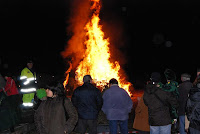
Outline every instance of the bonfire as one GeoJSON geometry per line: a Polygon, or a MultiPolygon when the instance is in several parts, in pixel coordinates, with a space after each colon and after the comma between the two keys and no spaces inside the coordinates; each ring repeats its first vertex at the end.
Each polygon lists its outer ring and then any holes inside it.
{"type": "MultiPolygon", "coordinates": [[[[101,7],[100,0],[91,0],[92,5],[91,3],[90,11],[91,9],[92,16],[87,23],[83,28],[85,32],[85,39],[83,43],[85,45],[85,49],[82,60],[81,60],[76,68],[75,73],[75,79],[78,85],[84,84],[83,83],[83,76],[88,74],[92,76],[93,80],[94,83],[101,89],[103,89],[108,83],[110,79],[114,78],[118,80],[119,84],[119,86],[125,89],[130,96],[131,94],[130,90],[131,84],[131,83],[126,81],[126,77],[121,74],[120,73],[120,69],[122,69],[119,62],[118,61],[112,62],[110,60],[111,54],[109,48],[110,43],[109,42],[109,38],[104,38],[104,33],[102,29],[102,25],[99,24],[100,20],[99,15],[101,7]]],[[[69,76],[69,75],[70,70],[71,72],[72,66],[70,62],[70,66],[66,73],[66,80],[64,83],[65,87],[68,82],[69,76]]]]}

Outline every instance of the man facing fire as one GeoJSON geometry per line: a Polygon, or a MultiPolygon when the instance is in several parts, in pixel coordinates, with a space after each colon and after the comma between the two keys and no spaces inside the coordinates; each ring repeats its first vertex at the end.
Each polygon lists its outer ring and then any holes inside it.
{"type": "Polygon", "coordinates": [[[102,110],[106,115],[106,116],[109,121],[110,134],[117,134],[118,123],[120,126],[120,130],[122,134],[128,134],[128,123],[129,113],[130,113],[133,106],[133,103],[130,97],[126,91],[118,86],[118,81],[114,78],[109,81],[109,89],[107,89],[103,95],[103,103],[102,110]]]}
{"type": "Polygon", "coordinates": [[[87,127],[89,127],[89,131],[88,129],[89,134],[96,134],[97,132],[97,120],[98,114],[101,109],[103,100],[102,99],[101,93],[99,89],[98,89],[92,85],[92,79],[90,75],[85,75],[83,79],[84,84],[83,85],[76,88],[72,96],[72,101],[73,105],[77,108],[78,113],[78,117],[79,117],[77,126],[75,130],[76,131],[82,134],[85,134],[87,129],[87,127]]]}

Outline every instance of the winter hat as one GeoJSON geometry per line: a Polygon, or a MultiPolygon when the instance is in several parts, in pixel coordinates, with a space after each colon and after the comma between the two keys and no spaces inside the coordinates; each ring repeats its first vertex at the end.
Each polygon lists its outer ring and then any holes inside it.
{"type": "Polygon", "coordinates": [[[190,80],[191,75],[186,73],[184,73],[181,75],[181,79],[184,81],[190,80]]]}
{"type": "Polygon", "coordinates": [[[154,82],[159,82],[161,78],[161,76],[159,72],[153,72],[151,75],[151,80],[154,82]]]}
{"type": "Polygon", "coordinates": [[[40,99],[42,99],[42,98],[47,96],[46,91],[45,89],[41,88],[42,89],[38,89],[36,92],[37,97],[40,99]]]}

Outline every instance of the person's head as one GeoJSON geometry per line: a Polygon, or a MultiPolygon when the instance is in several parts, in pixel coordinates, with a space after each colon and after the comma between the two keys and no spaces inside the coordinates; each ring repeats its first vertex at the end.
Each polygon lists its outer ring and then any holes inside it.
{"type": "Polygon", "coordinates": [[[183,73],[181,76],[181,80],[182,82],[187,81],[189,81],[191,77],[191,75],[187,73],[183,73]]]}
{"type": "Polygon", "coordinates": [[[112,78],[109,82],[109,86],[116,85],[118,85],[118,81],[114,78],[112,78]]]}
{"type": "Polygon", "coordinates": [[[9,77],[7,76],[4,77],[7,81],[9,77]]]}
{"type": "Polygon", "coordinates": [[[63,84],[62,84],[58,82],[52,82],[52,83],[48,85],[46,89],[47,97],[64,96],[64,88],[63,84]]]}
{"type": "Polygon", "coordinates": [[[83,78],[83,82],[86,83],[92,83],[92,79],[90,75],[85,75],[83,78]]]}
{"type": "Polygon", "coordinates": [[[53,97],[54,96],[53,92],[49,89],[47,87],[46,91],[47,97],[53,97]]]}
{"type": "Polygon", "coordinates": [[[33,61],[32,60],[28,60],[27,63],[27,67],[30,69],[34,68],[33,67],[33,61]]]}
{"type": "Polygon", "coordinates": [[[151,78],[150,78],[152,82],[156,82],[156,83],[160,82],[161,78],[161,76],[159,72],[154,72],[151,74],[151,78]]]}

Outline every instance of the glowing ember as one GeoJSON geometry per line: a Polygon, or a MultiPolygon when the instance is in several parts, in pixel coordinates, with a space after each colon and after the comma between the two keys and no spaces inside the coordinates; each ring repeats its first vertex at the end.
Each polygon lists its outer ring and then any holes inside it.
{"type": "Polygon", "coordinates": [[[100,5],[99,0],[91,0],[93,3],[92,7],[91,5],[91,10],[93,10],[93,14],[91,20],[86,24],[85,28],[87,39],[84,43],[86,47],[86,49],[83,60],[80,63],[77,68],[76,72],[76,76],[75,76],[78,83],[78,84],[82,84],[82,80],[84,75],[90,74],[94,80],[94,82],[98,85],[96,86],[102,87],[106,85],[109,81],[111,78],[115,78],[119,81],[119,86],[125,89],[129,94],[130,96],[129,88],[131,85],[131,83],[124,80],[126,79],[119,75],[120,66],[118,62],[112,63],[110,61],[109,39],[104,39],[104,32],[102,31],[102,27],[99,23],[100,19],[99,20],[100,5]]]}

